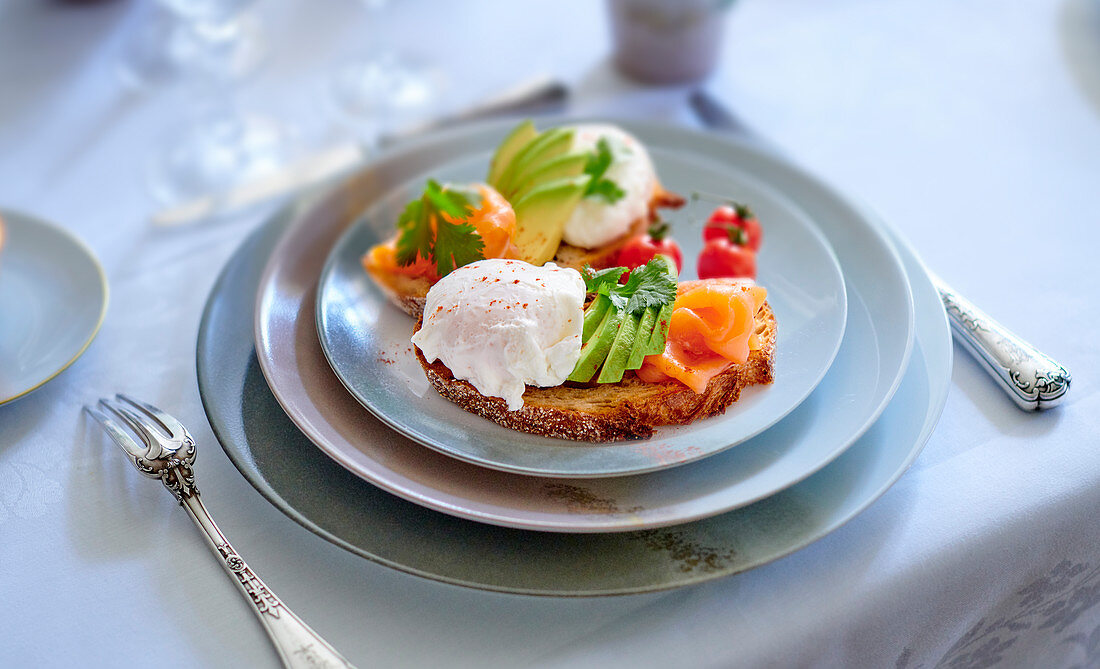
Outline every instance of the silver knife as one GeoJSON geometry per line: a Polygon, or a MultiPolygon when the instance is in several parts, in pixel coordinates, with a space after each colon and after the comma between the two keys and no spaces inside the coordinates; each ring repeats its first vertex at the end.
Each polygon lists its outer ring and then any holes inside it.
{"type": "MultiPolygon", "coordinates": [[[[347,142],[326,148],[289,164],[279,169],[221,192],[215,193],[155,212],[149,219],[156,226],[176,226],[195,222],[217,215],[228,214],[327,179],[353,167],[366,159],[366,147],[356,142],[347,142]]],[[[459,123],[509,114],[544,113],[561,110],[568,98],[568,87],[554,78],[540,76],[501,93],[475,106],[458,113],[382,135],[378,140],[380,146],[386,146],[428,131],[459,123]]]]}
{"type": "MultiPolygon", "coordinates": [[[[937,277],[931,276],[943,302],[956,340],[977,359],[1021,409],[1032,411],[1053,408],[1063,401],[1070,387],[1071,376],[1068,370],[991,318],[972,303],[937,277]]],[[[754,140],[759,138],[725,106],[704,90],[697,90],[689,95],[689,105],[706,128],[739,134],[754,140]]]]}
{"type": "Polygon", "coordinates": [[[525,81],[461,111],[425,122],[400,128],[392,132],[384,133],[378,139],[380,146],[389,146],[402,140],[434,130],[466,122],[514,114],[529,113],[549,113],[559,111],[564,108],[569,96],[569,89],[564,83],[550,76],[542,75],[525,81]]]}

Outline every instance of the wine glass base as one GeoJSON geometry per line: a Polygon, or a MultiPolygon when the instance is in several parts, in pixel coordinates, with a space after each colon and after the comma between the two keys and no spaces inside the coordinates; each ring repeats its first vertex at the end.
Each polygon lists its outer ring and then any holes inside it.
{"type": "Polygon", "coordinates": [[[194,24],[178,16],[163,11],[148,17],[124,47],[119,66],[119,74],[125,83],[137,88],[164,86],[187,76],[196,75],[225,80],[243,78],[255,70],[261,62],[265,54],[261,28],[257,17],[248,13],[236,18],[231,22],[215,27],[194,24]]]}
{"type": "Polygon", "coordinates": [[[440,88],[437,74],[430,69],[392,54],[385,54],[378,57],[352,60],[335,69],[330,81],[330,90],[334,103],[341,112],[353,119],[387,122],[391,116],[401,115],[405,121],[410,114],[420,116],[428,114],[440,88]]]}
{"type": "Polygon", "coordinates": [[[273,172],[288,163],[294,143],[292,136],[284,127],[266,118],[251,116],[228,116],[200,122],[181,133],[153,160],[150,177],[153,194],[162,204],[173,205],[224,192],[239,184],[273,172]]]}

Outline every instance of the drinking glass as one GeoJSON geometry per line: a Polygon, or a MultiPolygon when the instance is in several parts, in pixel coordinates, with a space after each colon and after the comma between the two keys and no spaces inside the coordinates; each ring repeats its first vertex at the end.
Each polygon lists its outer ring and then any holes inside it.
{"type": "Polygon", "coordinates": [[[362,140],[369,146],[377,137],[378,132],[398,119],[404,122],[421,120],[433,110],[437,102],[442,80],[437,70],[406,53],[382,45],[383,32],[381,27],[387,19],[385,9],[391,4],[386,0],[359,0],[367,11],[368,33],[364,41],[371,46],[339,63],[330,74],[328,85],[331,100],[343,120],[357,127],[362,140]]]}
{"type": "Polygon", "coordinates": [[[168,135],[151,160],[149,179],[153,195],[164,204],[177,204],[220,192],[284,165],[293,146],[293,134],[276,120],[242,110],[237,100],[237,89],[243,79],[259,66],[265,51],[258,17],[253,10],[256,0],[160,0],[136,31],[123,60],[123,74],[130,83],[143,88],[170,89],[181,97],[186,116],[168,135]]]}

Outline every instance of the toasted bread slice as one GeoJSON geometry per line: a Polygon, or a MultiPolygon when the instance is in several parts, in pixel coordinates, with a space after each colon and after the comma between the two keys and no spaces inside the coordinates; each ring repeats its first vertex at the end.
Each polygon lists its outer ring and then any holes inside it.
{"type": "Polygon", "coordinates": [[[415,277],[399,274],[384,274],[380,272],[371,272],[364,262],[364,268],[390,301],[411,316],[418,319],[422,316],[427,294],[432,284],[426,277],[415,277]]]}
{"type": "Polygon", "coordinates": [[[528,386],[523,395],[524,405],[518,411],[508,411],[504,399],[484,396],[466,381],[457,379],[441,361],[429,363],[415,346],[415,352],[430,382],[440,395],[469,411],[509,428],[550,437],[582,441],[601,442],[649,438],[655,426],[690,423],[698,419],[721,414],[736,401],[746,386],[772,383],[776,340],[776,319],[770,307],[765,301],[757,315],[757,332],[761,340],[761,347],[751,353],[745,364],[735,364],[709,381],[704,394],[698,394],[678,381],[646,383],[630,373],[619,383],[585,387],[570,385],[542,388],[528,386]]]}
{"type": "MultiPolygon", "coordinates": [[[[553,261],[560,266],[580,269],[587,264],[599,270],[614,263],[619,250],[632,237],[642,234],[657,217],[657,208],[678,208],[686,202],[682,196],[665,190],[658,184],[650,201],[648,217],[639,218],[631,227],[628,233],[605,246],[595,249],[587,249],[562,243],[553,261]]],[[[421,318],[427,293],[432,284],[427,278],[374,272],[367,272],[391,302],[414,318],[421,318]]]]}

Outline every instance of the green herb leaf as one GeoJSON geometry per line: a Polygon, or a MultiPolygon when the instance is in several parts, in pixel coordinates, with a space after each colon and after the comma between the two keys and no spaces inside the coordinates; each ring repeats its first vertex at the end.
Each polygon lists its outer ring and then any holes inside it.
{"type": "Polygon", "coordinates": [[[613,161],[613,155],[608,142],[605,138],[600,138],[597,143],[597,147],[595,152],[591,154],[585,166],[584,173],[593,177],[593,181],[601,179],[613,161]]]}
{"type": "Polygon", "coordinates": [[[677,284],[673,275],[669,273],[669,264],[665,259],[654,257],[643,268],[632,271],[628,281],[620,290],[630,297],[625,309],[630,313],[637,313],[651,306],[658,307],[673,303],[676,297],[677,289],[677,284]]]}
{"type": "Polygon", "coordinates": [[[439,219],[437,223],[436,239],[434,249],[434,255],[439,276],[445,276],[458,267],[483,259],[484,243],[474,226],[468,223],[450,223],[439,219]]]}
{"type": "Polygon", "coordinates": [[[422,200],[417,199],[409,202],[397,223],[400,233],[396,246],[396,260],[400,266],[407,266],[413,264],[419,256],[425,259],[431,259],[433,240],[431,227],[422,200]]]}
{"type": "Polygon", "coordinates": [[[613,204],[623,197],[625,193],[613,180],[602,178],[613,161],[613,155],[609,144],[605,138],[600,138],[597,143],[597,149],[589,158],[583,172],[591,177],[583,197],[596,196],[604,198],[608,203],[613,204]]]}
{"type": "Polygon", "coordinates": [[[429,179],[424,192],[424,196],[431,204],[436,212],[445,214],[454,219],[464,219],[480,202],[475,202],[476,194],[471,191],[456,188],[444,190],[436,181],[429,179]]]}
{"type": "Polygon", "coordinates": [[[614,182],[610,180],[605,179],[598,181],[592,181],[584,196],[596,196],[601,197],[610,204],[613,204],[626,195],[625,192],[614,182]]]}
{"type": "Polygon", "coordinates": [[[621,276],[628,270],[624,267],[611,267],[597,271],[586,264],[582,272],[586,287],[586,292],[594,294],[598,294],[609,295],[613,289],[618,287],[621,276]]]}
{"type": "Polygon", "coordinates": [[[635,314],[651,306],[659,307],[674,303],[676,296],[677,287],[674,261],[664,256],[655,256],[645,266],[632,270],[626,285],[619,284],[619,279],[626,271],[626,267],[615,267],[596,271],[586,265],[582,274],[585,280],[587,292],[607,296],[617,310],[635,314]]]}
{"type": "Polygon", "coordinates": [[[608,296],[613,306],[618,311],[626,313],[629,301],[629,298],[616,291],[609,294],[608,296]]]}
{"type": "Polygon", "coordinates": [[[439,275],[444,276],[460,266],[483,259],[484,243],[473,225],[464,221],[481,202],[475,192],[462,189],[444,189],[437,181],[429,179],[421,196],[408,204],[398,221],[397,226],[400,231],[396,245],[396,259],[399,265],[406,266],[415,263],[418,257],[434,261],[439,275]],[[445,217],[456,222],[447,221],[445,217]]]}

